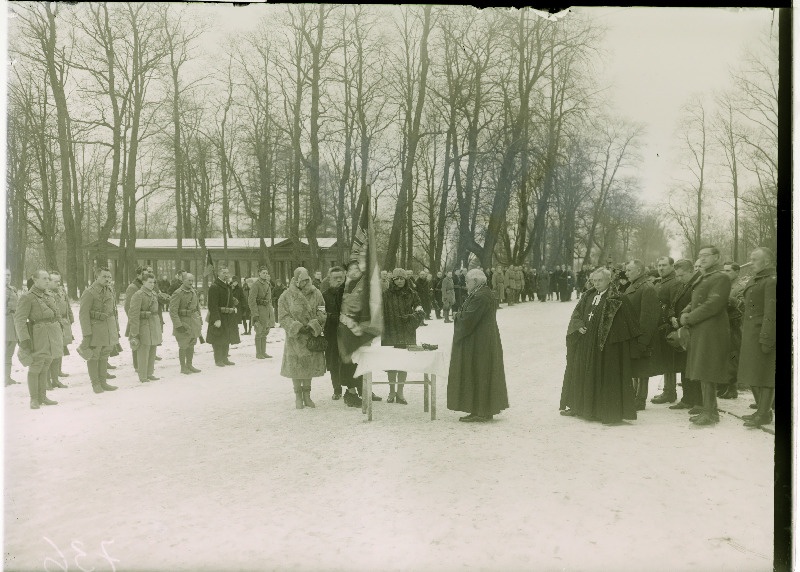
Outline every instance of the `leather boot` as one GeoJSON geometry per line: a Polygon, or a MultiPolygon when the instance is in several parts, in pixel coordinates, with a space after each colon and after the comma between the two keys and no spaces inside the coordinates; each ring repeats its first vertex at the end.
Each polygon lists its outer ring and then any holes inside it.
{"type": "Polygon", "coordinates": [[[190,347],[186,349],[186,365],[189,373],[198,373],[202,371],[193,366],[194,347],[190,347]]]}
{"type": "Polygon", "coordinates": [[[260,337],[255,337],[256,359],[266,359],[265,350],[264,345],[265,347],[265,339],[260,337]]]}
{"type": "Polygon", "coordinates": [[[310,395],[311,387],[311,380],[303,380],[303,391],[302,395],[303,401],[305,407],[315,408],[315,403],[311,399],[310,395]]]}
{"type": "Polygon", "coordinates": [[[91,360],[87,360],[87,365],[89,376],[92,386],[94,393],[103,393],[103,389],[100,385],[99,381],[98,366],[98,360],[93,359],[91,360]]]}
{"type": "Polygon", "coordinates": [[[261,340],[261,350],[263,357],[267,359],[272,358],[272,356],[267,353],[266,348],[267,341],[266,336],[261,340]]]}
{"type": "Polygon", "coordinates": [[[303,389],[301,380],[293,379],[294,392],[296,397],[295,405],[296,403],[296,409],[304,409],[303,389]]]}
{"type": "Polygon", "coordinates": [[[98,360],[98,379],[100,387],[105,391],[113,391],[117,389],[117,386],[114,386],[107,383],[108,376],[107,369],[107,358],[98,360]]]}
{"type": "Polygon", "coordinates": [[[28,384],[30,399],[30,409],[39,409],[40,407],[39,401],[38,380],[38,374],[34,374],[29,371],[27,380],[28,384]]]}
{"type": "Polygon", "coordinates": [[[188,368],[187,363],[187,354],[188,350],[184,349],[179,349],[179,353],[180,371],[181,374],[191,374],[191,372],[188,368]]]}
{"type": "Polygon", "coordinates": [[[38,377],[39,399],[40,405],[57,405],[59,402],[48,399],[46,393],[48,382],[49,375],[47,371],[42,371],[38,377]]]}

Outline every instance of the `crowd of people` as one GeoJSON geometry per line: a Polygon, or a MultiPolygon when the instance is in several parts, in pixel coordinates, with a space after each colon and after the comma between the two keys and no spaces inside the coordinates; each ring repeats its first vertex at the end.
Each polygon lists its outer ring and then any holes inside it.
{"type": "MultiPolygon", "coordinates": [[[[717,248],[707,245],[696,262],[661,257],[651,269],[638,260],[599,268],[585,267],[576,273],[561,267],[545,273],[521,265],[436,273],[398,268],[381,272],[384,327],[380,343],[396,347],[416,346],[416,331],[434,317],[455,325],[447,406],[468,413],[464,422],[487,421],[508,406],[501,344],[495,315],[503,301],[510,306],[525,301],[570,300],[575,290],[579,298],[567,328],[567,360],[560,404],[561,414],[614,423],[633,418],[646,407],[650,377],[663,375],[663,391],[649,401],[689,412],[693,423],[703,426],[718,422],[717,398],[736,399],[740,382],[751,386],[758,409],[745,421],[749,427],[771,423],[774,394],[775,331],[775,273],[773,252],[763,247],[752,251],[753,277],[739,278],[739,265],[731,261],[721,263],[717,248]],[[676,398],[679,372],[683,396],[676,398]]],[[[210,343],[217,367],[233,366],[229,346],[240,343],[240,323],[248,336],[255,330],[255,358],[268,360],[267,335],[278,324],[286,333],[280,375],[292,379],[296,409],[313,408],[311,380],[330,372],[334,400],[342,400],[347,407],[362,407],[362,379],[355,376],[356,366],[342,353],[338,325],[356,323],[346,299],[363,276],[358,259],[331,268],[325,277],[299,266],[286,287],[272,280],[268,268],[260,267],[258,275],[241,281],[220,264],[208,290],[206,319],[202,319],[202,300],[191,272],[178,272],[173,280],[157,279],[148,265],[136,268],[136,279],[126,288],[124,304],[132,363],[141,384],[156,381],[157,347],[163,343],[164,313],[169,317],[179,349],[180,374],[200,373],[193,360],[197,343],[210,343]]],[[[11,358],[18,344],[20,361],[27,367],[31,409],[58,404],[45,391],[63,387],[62,356],[68,354],[75,320],[58,272],[35,271],[22,296],[9,284],[10,272],[6,273],[6,385],[18,383],[11,378],[11,358]]],[[[109,358],[121,352],[118,308],[109,269],[98,268],[95,282],[81,294],[78,320],[82,337],[76,352],[85,360],[94,393],[116,391],[108,381],[114,378],[109,358]]],[[[408,404],[403,390],[407,373],[390,370],[388,403],[408,404]]]]}
{"type": "Polygon", "coordinates": [[[639,260],[632,260],[622,268],[599,268],[590,274],[591,285],[575,307],[567,331],[567,358],[560,405],[561,414],[612,423],[637,418],[637,412],[646,409],[649,377],[664,375],[664,389],[650,401],[655,404],[671,404],[669,409],[689,411],[691,422],[699,426],[710,426],[720,421],[717,398],[736,399],[739,383],[750,386],[755,400],[755,412],[745,416],[745,427],[758,427],[773,421],[776,335],[776,274],[774,253],[766,248],[756,248],[750,255],[753,275],[740,278],[740,266],[732,261],[722,262],[720,252],[713,244],[700,248],[698,261],[660,257],[654,273],[639,260]],[[677,374],[681,375],[682,397],[677,400],[677,374]]]}

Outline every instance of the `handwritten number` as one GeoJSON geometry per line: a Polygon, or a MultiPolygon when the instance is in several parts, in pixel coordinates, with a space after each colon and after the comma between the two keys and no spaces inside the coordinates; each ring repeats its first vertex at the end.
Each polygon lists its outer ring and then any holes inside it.
{"type": "Polygon", "coordinates": [[[56,550],[61,558],[63,565],[50,557],[45,558],[44,563],[44,568],[46,572],[50,572],[50,570],[47,564],[52,563],[57,566],[63,571],[65,572],[68,570],[68,566],[66,558],[58,547],[53,541],[46,537],[42,538],[47,542],[56,550]]]}
{"type": "Polygon", "coordinates": [[[116,572],[116,568],[114,563],[121,560],[113,558],[108,554],[106,547],[106,543],[111,544],[115,541],[111,540],[108,541],[101,541],[101,548],[104,558],[108,561],[111,566],[112,572],[116,572]]]}
{"type": "Polygon", "coordinates": [[[75,565],[83,572],[94,572],[95,568],[87,569],[83,568],[79,562],[79,558],[86,556],[86,554],[83,550],[83,542],[76,540],[72,540],[71,545],[72,549],[76,552],[74,559],[75,565]]]}

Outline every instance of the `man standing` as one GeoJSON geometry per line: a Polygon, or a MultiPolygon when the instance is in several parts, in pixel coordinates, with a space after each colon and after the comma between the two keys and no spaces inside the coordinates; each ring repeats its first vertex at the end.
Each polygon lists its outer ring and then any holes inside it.
{"type": "Polygon", "coordinates": [[[183,283],[184,275],[185,271],[178,271],[173,279],[170,283],[169,288],[167,292],[171,297],[177,289],[181,287],[183,283]]]}
{"type": "Polygon", "coordinates": [[[316,271],[314,274],[314,279],[313,277],[312,284],[318,289],[320,289],[322,284],[322,275],[321,271],[316,271]]]}
{"type": "Polygon", "coordinates": [[[685,356],[685,352],[679,352],[666,342],[666,335],[671,332],[670,315],[671,304],[682,284],[677,280],[674,265],[674,261],[671,257],[665,256],[657,259],[657,270],[660,276],[655,285],[660,308],[659,322],[655,338],[654,345],[658,347],[658,365],[654,373],[663,373],[663,392],[650,400],[652,404],[674,403],[677,399],[677,371],[681,370],[675,366],[679,362],[679,353],[685,356]]]}
{"type": "Polygon", "coordinates": [[[16,289],[10,284],[11,276],[11,271],[6,268],[6,308],[5,312],[6,318],[6,341],[5,364],[5,386],[7,386],[20,383],[11,378],[11,363],[18,340],[14,321],[15,317],[15,313],[18,305],[19,295],[16,289]]]}
{"type": "Polygon", "coordinates": [[[626,274],[630,280],[630,284],[624,294],[631,304],[632,311],[638,322],[641,333],[637,339],[631,343],[631,362],[633,373],[633,380],[636,396],[636,403],[637,411],[645,409],[648,392],[648,382],[659,356],[653,354],[657,351],[656,342],[656,334],[661,308],[654,286],[648,281],[643,262],[635,258],[626,264],[626,274]]]}
{"type": "Polygon", "coordinates": [[[275,326],[275,317],[272,302],[272,292],[269,269],[262,265],[259,269],[259,277],[250,288],[248,303],[256,332],[255,336],[256,358],[261,359],[272,358],[266,351],[267,336],[271,328],[275,326]]]}
{"type": "Polygon", "coordinates": [[[183,274],[182,285],[172,293],[169,305],[169,312],[173,325],[173,333],[179,345],[179,358],[182,374],[198,373],[202,371],[193,366],[193,359],[196,343],[201,334],[202,320],[198,294],[194,286],[194,276],[187,272],[183,274]]]}
{"type": "MultiPolygon", "coordinates": [[[[430,320],[431,304],[430,283],[428,279],[427,273],[425,270],[421,270],[416,281],[416,287],[424,315],[424,319],[429,320],[430,320]]],[[[424,320],[423,321],[420,326],[427,326],[424,320]]]]}
{"type": "Polygon", "coordinates": [[[83,292],[80,301],[79,319],[83,339],[77,352],[86,360],[90,379],[94,393],[100,393],[107,391],[113,391],[117,388],[106,383],[108,370],[108,359],[112,349],[119,341],[119,329],[115,315],[115,303],[114,296],[109,286],[111,279],[111,271],[105,267],[99,267],[97,271],[97,277],[94,283],[83,292]]]}
{"type": "Polygon", "coordinates": [[[510,265],[505,272],[505,279],[506,293],[508,304],[508,306],[512,306],[516,303],[517,289],[517,284],[515,268],[513,265],[510,265]]]}
{"type": "Polygon", "coordinates": [[[776,329],[776,276],[774,256],[771,250],[762,247],[756,249],[751,253],[750,258],[755,274],[744,290],[744,311],[739,376],[746,383],[750,385],[756,399],[757,411],[751,415],[742,417],[746,419],[745,426],[755,427],[772,422],[772,414],[771,410],[775,393],[776,329]]]}
{"type": "Polygon", "coordinates": [[[496,294],[498,309],[501,303],[506,300],[506,282],[504,269],[498,265],[492,275],[492,287],[496,294]]]}
{"type": "Polygon", "coordinates": [[[39,409],[41,405],[57,405],[56,401],[48,399],[46,393],[49,368],[52,360],[61,357],[63,349],[63,338],[55,300],[48,290],[50,278],[46,270],[37,270],[33,276],[33,284],[29,291],[20,298],[14,317],[15,328],[20,347],[20,359],[30,363],[28,373],[28,383],[31,409],[39,409]]]}
{"type": "Polygon", "coordinates": [[[722,272],[719,250],[714,246],[709,245],[700,248],[699,261],[703,275],[693,288],[691,302],[683,311],[680,318],[680,324],[689,327],[690,335],[687,353],[687,377],[700,381],[703,400],[703,411],[689,420],[700,426],[712,425],[720,421],[717,409],[716,384],[725,382],[730,338],[729,324],[726,310],[730,291],[730,279],[722,272]]]}
{"type": "Polygon", "coordinates": [[[160,301],[155,292],[155,276],[148,272],[144,272],[141,277],[143,287],[133,295],[130,305],[130,339],[132,347],[137,346],[139,363],[138,371],[140,382],[155,381],[159,379],[154,374],[156,347],[162,343],[162,327],[160,319],[160,301]]]}
{"type": "Polygon", "coordinates": [[[727,382],[718,386],[717,398],[733,399],[738,397],[737,376],[742,335],[742,319],[744,303],[743,296],[746,281],[739,281],[740,265],[732,261],[726,261],[723,265],[723,271],[729,278],[731,282],[731,291],[728,301],[727,309],[730,331],[730,339],[729,358],[727,372],[727,382]]]}
{"type": "MultiPolygon", "coordinates": [[[[145,271],[145,267],[141,266],[137,266],[136,271],[136,277],[127,288],[125,294],[124,308],[127,318],[125,336],[129,338],[130,332],[130,324],[131,320],[130,307],[130,302],[134,294],[141,288],[142,284],[141,276],[145,271]]],[[[133,365],[135,372],[138,368],[138,359],[137,350],[131,348],[132,354],[133,365]]]]}
{"type": "MultiPolygon", "coordinates": [[[[671,301],[668,313],[668,318],[673,331],[677,330],[681,327],[678,321],[681,312],[691,301],[692,289],[702,276],[701,271],[695,271],[692,262],[686,258],[676,261],[674,265],[676,279],[679,284],[671,301]]],[[[668,407],[675,410],[687,409],[691,412],[698,412],[702,404],[702,395],[699,381],[691,379],[686,375],[686,351],[675,350],[673,357],[673,363],[676,373],[681,373],[682,396],[679,402],[668,407]]]]}
{"type": "MultiPolygon", "coordinates": [[[[327,343],[325,354],[327,368],[330,374],[334,392],[331,399],[338,400],[342,398],[342,386],[346,386],[346,392],[344,396],[344,404],[350,407],[361,407],[362,402],[352,375],[355,370],[355,364],[343,364],[341,360],[337,335],[345,286],[345,269],[336,265],[330,269],[328,275],[330,287],[323,295],[327,316],[323,330],[327,343]],[[350,369],[344,376],[343,371],[350,369]]],[[[357,264],[353,267],[358,268],[357,264]]]]}
{"type": "Polygon", "coordinates": [[[437,274],[437,276],[433,284],[433,305],[435,313],[436,319],[441,319],[442,301],[442,292],[443,272],[440,270],[437,274]]]}
{"type": "Polygon", "coordinates": [[[486,285],[486,276],[481,269],[472,269],[466,275],[466,286],[468,295],[460,310],[456,315],[447,390],[447,407],[451,410],[465,412],[469,415],[458,419],[464,422],[490,422],[494,415],[509,407],[505,375],[502,344],[496,320],[497,302],[495,295],[486,285]]]}
{"type": "Polygon", "coordinates": [[[452,275],[449,273],[445,273],[442,282],[442,302],[444,314],[444,323],[451,323],[450,314],[451,308],[456,304],[455,289],[452,275]]]}
{"type": "Polygon", "coordinates": [[[219,270],[217,277],[208,289],[208,327],[206,339],[213,347],[215,364],[220,367],[236,365],[227,358],[230,344],[239,342],[237,313],[236,306],[238,302],[233,295],[233,291],[229,283],[230,271],[226,266],[222,266],[219,270]]]}
{"type": "Polygon", "coordinates": [[[582,296],[572,313],[567,332],[567,356],[560,405],[561,415],[595,419],[605,423],[618,423],[624,419],[635,420],[637,416],[632,380],[633,374],[629,346],[636,341],[640,333],[628,299],[613,288],[610,270],[599,267],[590,277],[594,287],[582,296]]]}
{"type": "Polygon", "coordinates": [[[59,381],[59,376],[65,376],[68,374],[62,374],[61,368],[63,355],[69,355],[68,346],[74,340],[71,328],[74,318],[67,294],[62,286],[60,273],[53,270],[50,274],[50,293],[54,300],[58,313],[57,315],[62,329],[63,346],[61,355],[53,359],[50,366],[48,389],[68,387],[59,381]]]}

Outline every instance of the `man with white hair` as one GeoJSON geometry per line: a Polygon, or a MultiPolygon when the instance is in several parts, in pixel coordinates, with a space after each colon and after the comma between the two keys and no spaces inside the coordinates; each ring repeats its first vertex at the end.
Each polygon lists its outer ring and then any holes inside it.
{"type": "Polygon", "coordinates": [[[594,287],[581,297],[571,316],[566,337],[567,355],[560,406],[562,416],[576,416],[609,424],[618,423],[625,419],[635,420],[637,416],[633,384],[630,346],[641,334],[629,300],[612,286],[612,274],[607,268],[601,268],[592,273],[591,278],[594,287]]]}
{"type": "Polygon", "coordinates": [[[466,412],[467,416],[459,418],[464,422],[490,422],[494,415],[509,407],[504,369],[502,345],[496,320],[498,303],[495,294],[486,286],[487,279],[482,270],[477,268],[469,271],[465,278],[467,294],[460,311],[456,312],[447,391],[447,406],[450,410],[466,412]]]}

